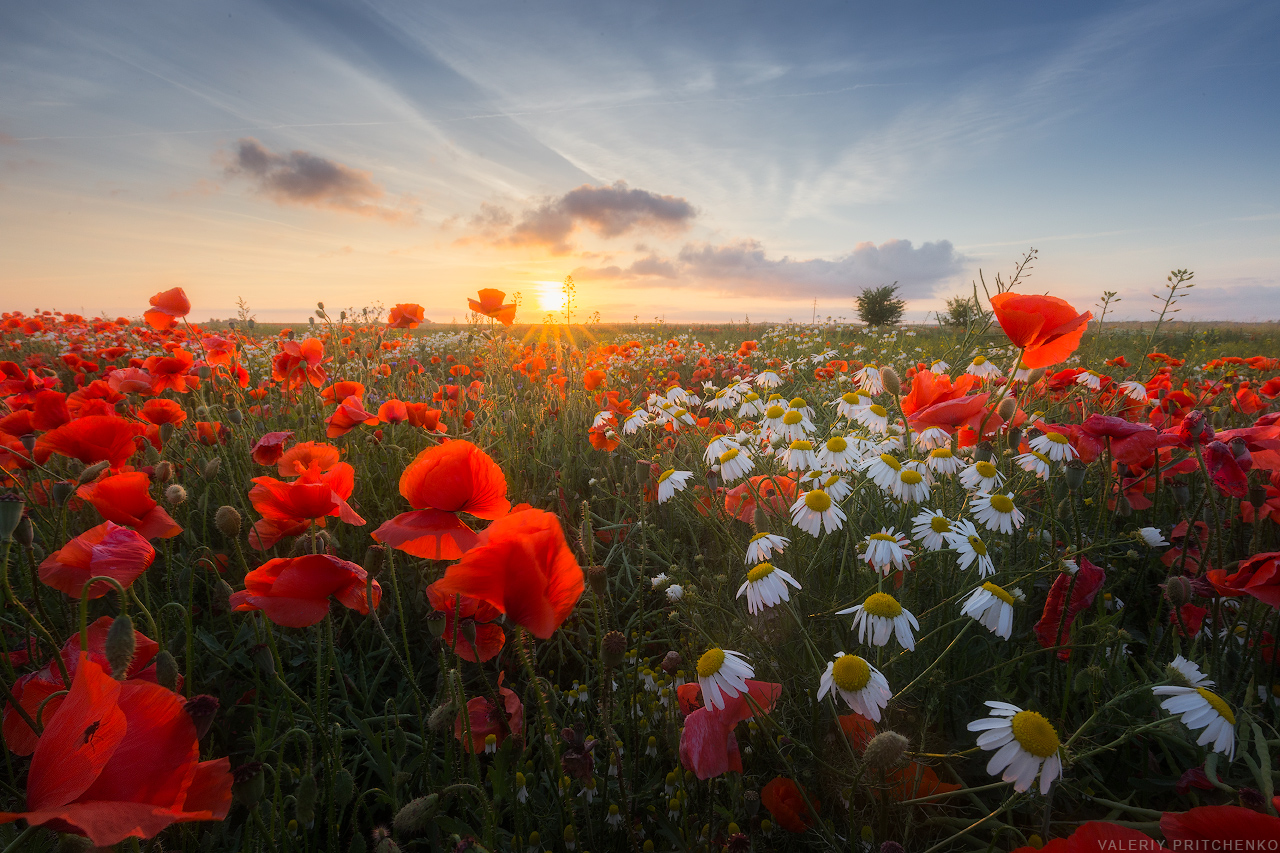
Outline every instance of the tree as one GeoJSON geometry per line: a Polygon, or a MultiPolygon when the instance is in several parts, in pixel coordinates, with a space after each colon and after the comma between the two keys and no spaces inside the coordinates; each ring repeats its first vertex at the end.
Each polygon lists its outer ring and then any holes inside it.
{"type": "Polygon", "coordinates": [[[971,324],[984,321],[987,312],[983,312],[975,296],[958,295],[947,299],[946,305],[947,309],[946,313],[939,314],[938,319],[941,325],[967,329],[971,324]]]}
{"type": "Polygon", "coordinates": [[[856,308],[859,318],[868,326],[884,326],[897,324],[902,318],[906,305],[906,301],[897,297],[897,281],[893,284],[872,289],[868,288],[863,289],[856,299],[856,308]]]}

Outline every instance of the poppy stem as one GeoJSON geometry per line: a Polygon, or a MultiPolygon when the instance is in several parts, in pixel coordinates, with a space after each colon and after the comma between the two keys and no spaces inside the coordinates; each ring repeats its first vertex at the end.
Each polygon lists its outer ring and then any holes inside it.
{"type": "Polygon", "coordinates": [[[41,827],[36,824],[29,824],[12,842],[5,847],[3,853],[17,853],[23,846],[25,841],[41,827]]]}

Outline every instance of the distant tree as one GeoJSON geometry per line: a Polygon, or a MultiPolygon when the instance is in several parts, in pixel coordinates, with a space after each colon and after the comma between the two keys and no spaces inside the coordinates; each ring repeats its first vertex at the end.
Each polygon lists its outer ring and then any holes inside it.
{"type": "Polygon", "coordinates": [[[856,308],[859,318],[868,326],[881,326],[894,325],[901,321],[906,305],[906,301],[897,297],[897,281],[892,285],[863,289],[856,299],[856,308]]]}
{"type": "Polygon", "coordinates": [[[958,295],[947,299],[946,305],[947,309],[946,313],[939,314],[938,318],[941,325],[962,328],[967,328],[975,322],[981,322],[985,319],[986,313],[982,311],[979,304],[974,296],[958,295]]]}

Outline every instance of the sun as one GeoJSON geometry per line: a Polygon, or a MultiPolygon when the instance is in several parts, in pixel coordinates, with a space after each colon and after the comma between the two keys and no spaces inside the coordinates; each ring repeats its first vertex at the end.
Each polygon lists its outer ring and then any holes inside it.
{"type": "Polygon", "coordinates": [[[563,311],[565,304],[565,296],[561,282],[555,281],[538,281],[537,299],[542,310],[550,312],[558,312],[563,311]]]}

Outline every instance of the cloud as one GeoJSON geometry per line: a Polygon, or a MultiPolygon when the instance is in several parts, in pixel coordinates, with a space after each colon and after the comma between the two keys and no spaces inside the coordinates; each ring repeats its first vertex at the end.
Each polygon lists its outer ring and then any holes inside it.
{"type": "Polygon", "coordinates": [[[15,145],[19,142],[11,135],[0,130],[0,144],[9,145],[15,145]]]}
{"type": "Polygon", "coordinates": [[[403,201],[393,206],[386,204],[387,192],[375,182],[369,172],[353,168],[306,151],[296,150],[283,154],[272,152],[254,138],[241,138],[225,169],[228,177],[243,177],[253,183],[257,191],[281,205],[305,206],[378,217],[392,221],[402,221],[413,218],[414,212],[405,208],[403,201]]]}
{"type": "Polygon", "coordinates": [[[662,258],[650,251],[648,255],[637,260],[624,269],[617,265],[592,268],[588,267],[578,267],[570,274],[577,280],[606,280],[610,279],[633,280],[640,278],[651,277],[671,280],[679,277],[680,271],[679,266],[673,261],[662,258]]]}
{"type": "Polygon", "coordinates": [[[604,238],[611,238],[638,231],[677,232],[686,229],[697,215],[695,208],[684,198],[629,187],[623,180],[607,186],[582,185],[557,198],[548,197],[521,212],[518,219],[504,208],[486,204],[470,222],[493,243],[512,246],[544,246],[554,253],[563,255],[572,249],[569,239],[578,228],[584,228],[604,238]]]}

